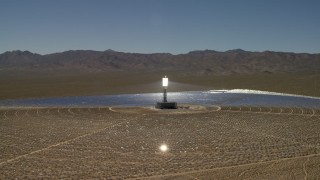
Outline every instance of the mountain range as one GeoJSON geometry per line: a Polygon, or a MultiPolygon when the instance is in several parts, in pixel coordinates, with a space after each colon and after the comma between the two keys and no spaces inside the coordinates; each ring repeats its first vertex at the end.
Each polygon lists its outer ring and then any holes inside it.
{"type": "Polygon", "coordinates": [[[76,69],[92,71],[182,71],[190,73],[205,74],[215,74],[219,75],[234,74],[269,73],[291,73],[311,71],[320,71],[320,54],[297,53],[265,51],[263,52],[253,52],[236,49],[223,52],[211,50],[204,50],[194,51],[184,54],[173,55],[168,53],[158,53],[148,54],[119,52],[111,50],[102,51],[82,50],[73,50],[57,53],[42,55],[26,51],[8,51],[0,55],[0,70],[30,70],[34,71],[53,70],[67,70],[76,69]]]}

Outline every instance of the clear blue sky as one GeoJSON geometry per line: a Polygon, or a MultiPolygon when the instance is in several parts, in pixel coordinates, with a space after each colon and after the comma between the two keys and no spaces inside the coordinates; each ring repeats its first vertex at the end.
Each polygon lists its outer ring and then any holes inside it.
{"type": "Polygon", "coordinates": [[[32,52],[43,54],[80,49],[100,50],[112,49],[117,51],[146,53],[167,52],[175,54],[184,53],[193,50],[200,50],[209,49],[221,51],[239,48],[251,51],[263,51],[267,50],[297,52],[320,53],[320,0],[314,0],[0,0],[0,53],[13,50],[28,50],[32,52]]]}

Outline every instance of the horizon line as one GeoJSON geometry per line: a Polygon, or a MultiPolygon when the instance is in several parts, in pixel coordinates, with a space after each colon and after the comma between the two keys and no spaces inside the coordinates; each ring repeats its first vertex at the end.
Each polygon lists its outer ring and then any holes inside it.
{"type": "Polygon", "coordinates": [[[311,54],[315,55],[316,54],[320,54],[320,52],[316,53],[304,52],[283,51],[268,50],[258,51],[245,50],[240,48],[235,48],[237,49],[231,49],[223,51],[219,50],[207,49],[193,50],[183,53],[179,53],[161,52],[148,52],[150,53],[144,52],[137,52],[121,51],[110,49],[102,50],[84,49],[72,49],[59,51],[55,52],[47,53],[42,53],[34,52],[30,50],[19,50],[21,49],[14,50],[10,50],[4,51],[1,53],[0,54],[1,55],[8,52],[14,52],[18,51],[23,52],[28,52],[44,56],[46,55],[62,53],[70,51],[86,51],[105,52],[107,51],[112,52],[122,53],[139,54],[161,54],[180,55],[187,54],[193,52],[198,52],[196,51],[202,52],[206,51],[219,52],[223,53],[224,52],[239,51],[255,53],[271,52],[280,53],[284,53],[303,54],[311,54]]]}

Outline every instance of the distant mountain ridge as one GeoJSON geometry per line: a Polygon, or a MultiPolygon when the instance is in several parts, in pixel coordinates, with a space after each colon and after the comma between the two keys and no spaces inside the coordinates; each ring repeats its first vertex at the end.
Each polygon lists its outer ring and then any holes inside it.
{"type": "Polygon", "coordinates": [[[15,70],[60,70],[77,69],[95,71],[125,71],[129,70],[134,71],[183,71],[191,73],[204,74],[216,74],[220,75],[227,74],[273,73],[279,73],[313,71],[320,71],[320,54],[295,53],[266,51],[262,52],[251,52],[238,49],[222,52],[211,50],[204,50],[194,51],[184,54],[173,55],[169,53],[156,53],[152,54],[128,53],[114,51],[109,49],[105,51],[81,50],[72,50],[63,52],[44,55],[37,54],[27,51],[13,51],[0,54],[0,70],[8,69],[15,70]]]}

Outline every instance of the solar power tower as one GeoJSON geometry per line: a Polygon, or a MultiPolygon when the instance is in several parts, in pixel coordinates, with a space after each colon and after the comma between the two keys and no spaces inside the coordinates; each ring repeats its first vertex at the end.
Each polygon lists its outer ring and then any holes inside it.
{"type": "Polygon", "coordinates": [[[156,108],[161,109],[177,109],[177,103],[175,102],[168,102],[167,99],[167,89],[169,82],[167,77],[166,76],[162,78],[163,94],[163,98],[162,102],[157,102],[156,107],[156,108]]]}

